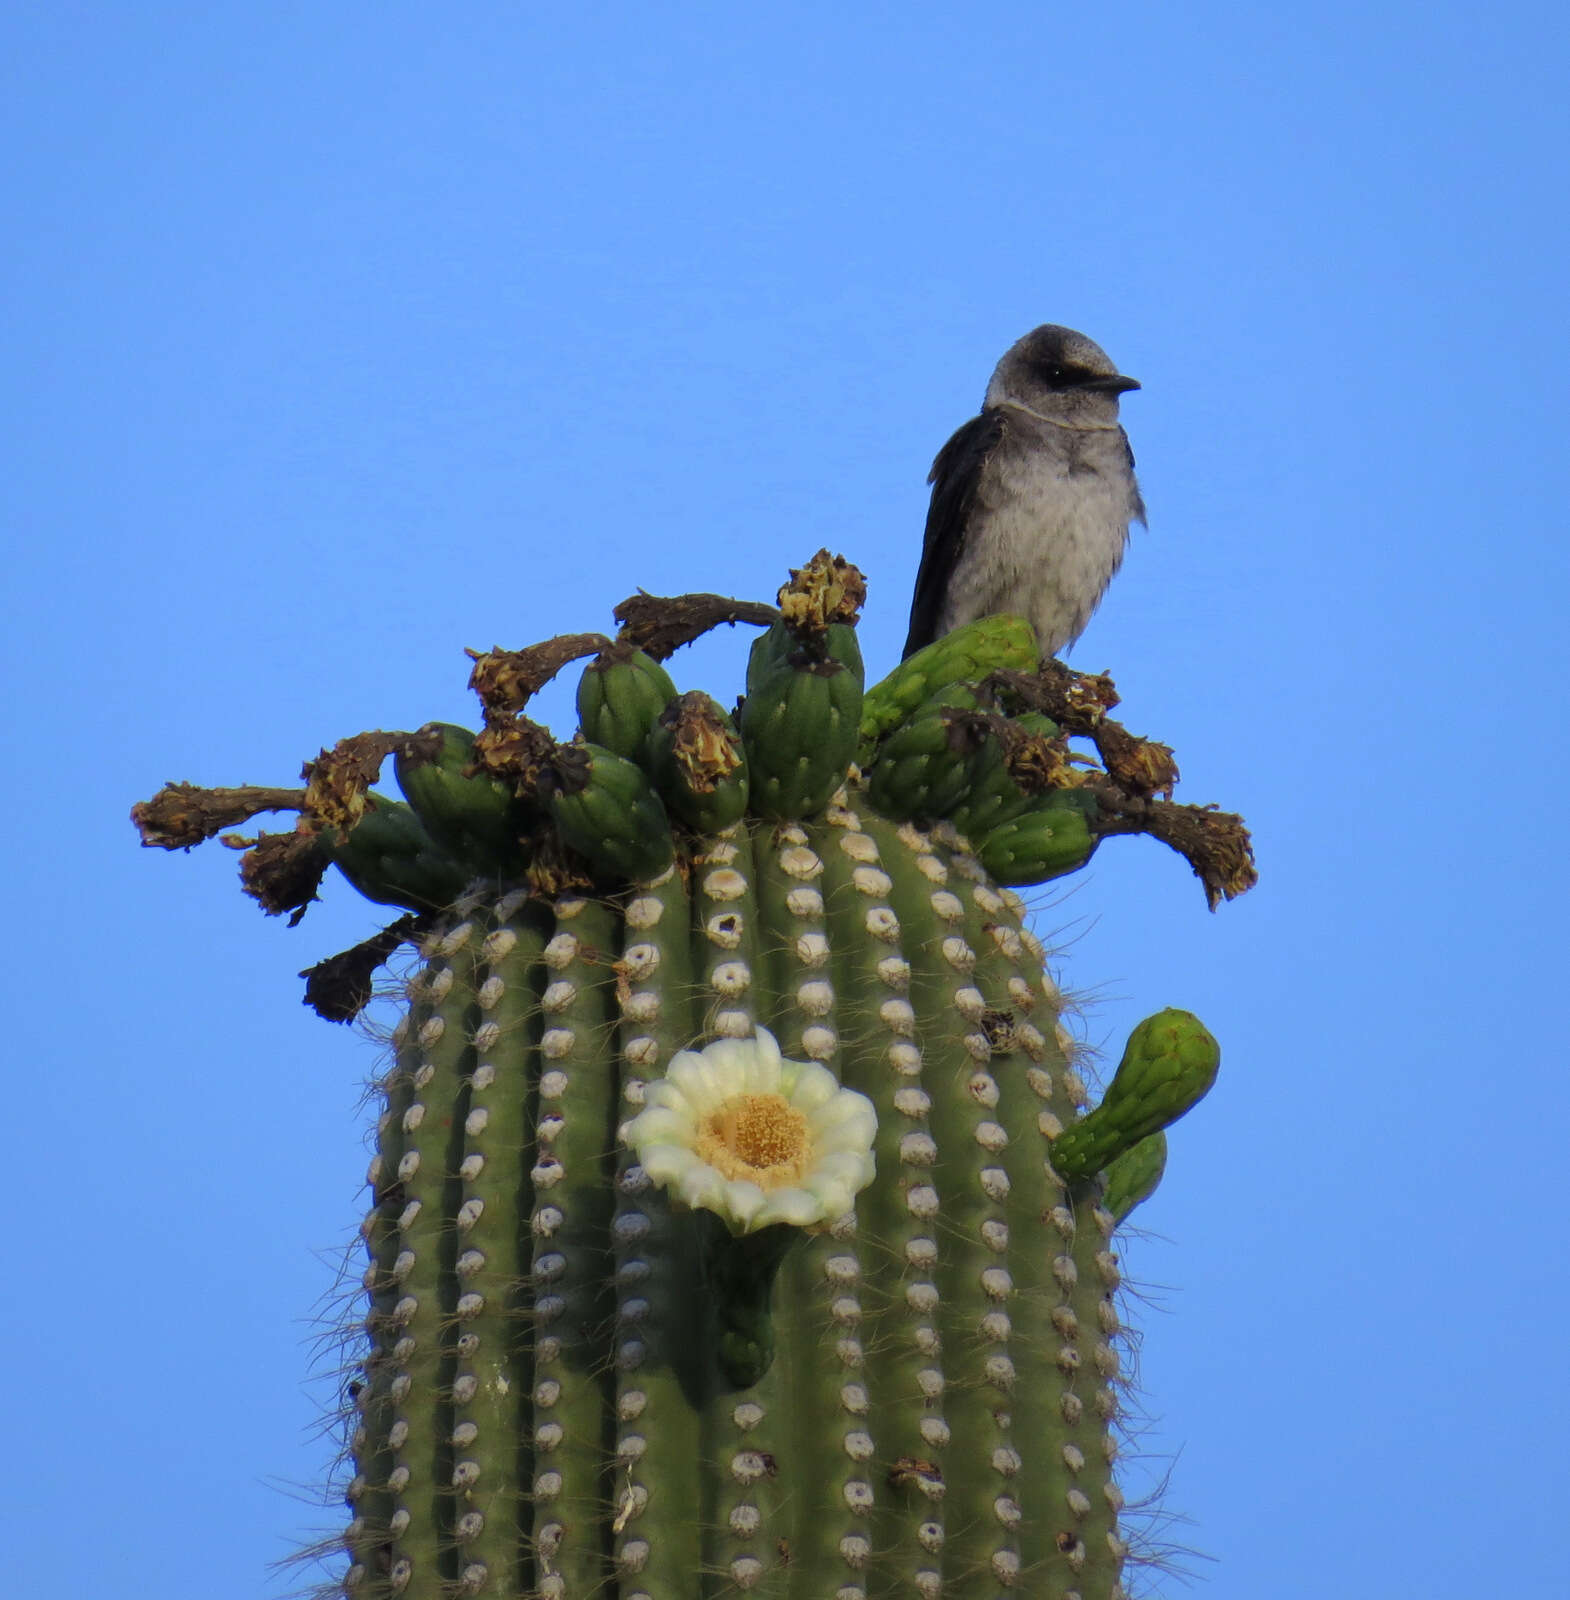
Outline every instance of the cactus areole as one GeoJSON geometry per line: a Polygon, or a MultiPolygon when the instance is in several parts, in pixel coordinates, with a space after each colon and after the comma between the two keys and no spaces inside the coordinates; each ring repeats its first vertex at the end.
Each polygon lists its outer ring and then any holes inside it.
{"type": "Polygon", "coordinates": [[[937,641],[869,690],[854,630],[865,587],[854,566],[820,551],[767,607],[701,595],[624,602],[617,638],[584,633],[474,659],[483,726],[355,735],[306,765],[303,789],[165,789],[133,812],[146,843],[185,848],[264,811],[298,812],[293,831],[246,839],[241,881],[269,912],[302,915],[328,869],[403,914],[380,934],[308,972],[307,1001],[335,1021],[355,1016],[400,945],[419,951],[384,1075],[365,1222],[363,1330],[346,1418],[348,1526],[326,1591],[369,1599],[703,1600],[739,1593],[817,1600],[1109,1599],[1122,1594],[1129,1548],[1116,1472],[1123,1371],[1118,1224],[1159,1180],[1167,1127],[1211,1087],[1219,1052],[1194,1016],[1168,1008],[1138,1027],[1117,1075],[1095,1108],[1059,1015],[1063,1004],[1014,888],[1071,873],[1111,834],[1150,832],[1189,859],[1212,906],[1253,883],[1249,838],[1238,817],[1172,802],[1172,754],[1111,722],[1112,683],[1039,661],[1026,623],[988,617],[937,641]],[[661,662],[719,622],[759,626],[738,710],[677,689],[661,662]],[[585,657],[576,736],[563,744],[525,714],[531,694],[569,663],[585,657]],[[391,755],[402,801],[372,789],[391,755]]]}

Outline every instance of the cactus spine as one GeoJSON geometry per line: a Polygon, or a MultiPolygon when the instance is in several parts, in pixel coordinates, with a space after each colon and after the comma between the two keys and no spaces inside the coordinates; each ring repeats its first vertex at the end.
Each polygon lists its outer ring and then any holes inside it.
{"type": "Polygon", "coordinates": [[[688,611],[767,622],[739,719],[675,687],[637,641],[583,635],[476,662],[486,729],[359,736],[307,767],[305,791],[168,789],[134,813],[147,843],[184,846],[263,809],[299,809],[295,834],[262,836],[241,875],[268,910],[303,909],[332,858],[363,892],[416,913],[313,973],[318,1009],[342,1019],[364,1002],[371,969],[405,938],[417,943],[368,1176],[365,1344],[349,1430],[348,1568],[334,1588],[357,1599],[708,1600],[738,1592],[791,1600],[991,1600],[1003,1593],[1108,1600],[1124,1593],[1115,1443],[1122,1381],[1116,1224],[1159,1180],[1165,1128],[1215,1077],[1215,1043],[1188,1013],[1168,1011],[1140,1026],[1105,1102],[1089,1114],[1053,984],[1018,897],[987,874],[988,838],[962,835],[945,811],[990,830],[1033,819],[1043,843],[1003,851],[1022,882],[1070,871],[1107,832],[1150,830],[1188,854],[1212,898],[1248,886],[1247,837],[1235,819],[1150,798],[1171,754],[1103,724],[1110,683],[1019,673],[1020,625],[998,618],[912,658],[862,717],[856,570],[822,554],[781,593],[781,614],[701,595],[663,604],[644,641],[692,632],[688,611]],[[588,652],[581,736],[564,746],[520,716],[528,694],[565,661],[588,652]],[[412,809],[364,795],[382,757],[396,751],[412,809]],[[1071,735],[1096,739],[1106,770],[1066,754],[1071,735]],[[428,909],[455,874],[468,881],[453,903],[428,909]],[[871,778],[848,766],[859,736],[871,778]]]}

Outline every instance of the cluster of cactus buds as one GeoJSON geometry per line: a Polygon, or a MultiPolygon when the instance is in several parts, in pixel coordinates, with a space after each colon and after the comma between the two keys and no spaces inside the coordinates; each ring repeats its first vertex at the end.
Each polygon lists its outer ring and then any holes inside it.
{"type": "Polygon", "coordinates": [[[1213,903],[1253,881],[1239,819],[1171,802],[1171,754],[1110,722],[1111,683],[1041,662],[1020,618],[987,617],[936,642],[868,689],[855,631],[865,589],[855,568],[822,552],[781,590],[778,609],[701,596],[628,602],[618,639],[582,634],[475,658],[484,726],[356,735],[309,764],[303,790],[204,790],[175,784],[134,812],[147,843],[185,847],[266,810],[297,810],[295,831],[248,840],[242,881],[269,911],[302,913],[331,867],[369,898],[407,911],[379,936],[313,970],[307,997],[338,1020],[364,1005],[374,971],[403,942],[417,946],[369,1169],[363,1345],[346,1432],[352,1471],[341,1590],[355,1597],[703,1600],[737,1592],[817,1599],[991,1600],[1008,1593],[1100,1600],[1120,1595],[1128,1546],[1116,1473],[1122,1374],[1117,1228],[1160,1180],[1167,1128],[1211,1087],[1217,1046],[1190,1014],[1168,1009],[1139,1026],[1109,1090],[1094,1109],[1044,956],[1012,888],[1072,872],[1112,833],[1149,831],[1187,855],[1213,903]],[[738,708],[677,688],[662,660],[715,621],[759,624],[738,708]],[[525,715],[532,693],[583,656],[575,737],[561,742],[525,715]],[[389,755],[402,800],[373,788],[389,755]]]}

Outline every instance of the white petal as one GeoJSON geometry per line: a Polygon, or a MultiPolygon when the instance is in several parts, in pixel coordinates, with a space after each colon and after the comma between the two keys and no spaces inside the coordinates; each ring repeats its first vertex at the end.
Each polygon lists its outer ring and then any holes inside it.
{"type": "Polygon", "coordinates": [[[815,1185],[821,1177],[833,1181],[850,1183],[855,1191],[870,1183],[875,1175],[875,1162],[870,1152],[863,1149],[859,1151],[846,1151],[826,1152],[820,1160],[815,1160],[806,1178],[807,1183],[815,1185]]]}
{"type": "Polygon", "coordinates": [[[743,1042],[748,1053],[747,1090],[756,1093],[779,1093],[781,1088],[782,1060],[777,1043],[765,1030],[759,1029],[756,1040],[743,1042]]]}
{"type": "Polygon", "coordinates": [[[677,1191],[681,1200],[690,1207],[721,1210],[726,1186],[724,1178],[713,1168],[703,1163],[697,1163],[680,1177],[677,1191]]]}
{"type": "Polygon", "coordinates": [[[695,1120],[684,1104],[680,1110],[660,1106],[646,1107],[635,1116],[628,1125],[626,1137],[628,1144],[636,1147],[646,1143],[693,1143],[696,1132],[695,1120]]]}
{"type": "Polygon", "coordinates": [[[745,1180],[734,1180],[725,1185],[724,1211],[744,1226],[748,1225],[764,1205],[767,1197],[759,1185],[745,1180]]]}
{"type": "Polygon", "coordinates": [[[864,1169],[832,1168],[811,1173],[804,1181],[807,1188],[819,1198],[825,1215],[832,1218],[843,1214],[852,1208],[855,1196],[865,1188],[874,1175],[870,1162],[864,1169]]]}
{"type": "Polygon", "coordinates": [[[655,1183],[668,1186],[676,1184],[695,1166],[703,1164],[691,1148],[684,1144],[652,1143],[638,1147],[639,1162],[655,1183]]]}
{"type": "Polygon", "coordinates": [[[712,1041],[697,1052],[705,1061],[711,1063],[719,1061],[731,1062],[740,1060],[740,1053],[750,1049],[750,1042],[746,1043],[729,1037],[724,1037],[712,1041]]]}
{"type": "Polygon", "coordinates": [[[841,1090],[833,1099],[809,1113],[807,1119],[809,1134],[815,1145],[820,1136],[826,1137],[837,1129],[855,1129],[865,1143],[871,1143],[877,1128],[876,1111],[870,1100],[857,1092],[841,1090]]]}
{"type": "Polygon", "coordinates": [[[754,1050],[753,1041],[724,1038],[712,1042],[696,1055],[704,1077],[719,1103],[746,1091],[754,1050]]]}
{"type": "Polygon", "coordinates": [[[667,1070],[667,1079],[677,1086],[695,1112],[700,1117],[716,1109],[724,1097],[719,1091],[712,1068],[702,1055],[694,1052],[679,1052],[671,1061],[667,1070]]]}
{"type": "Polygon", "coordinates": [[[856,1190],[849,1184],[825,1181],[813,1185],[810,1191],[816,1199],[819,1217],[832,1219],[843,1215],[852,1209],[856,1190]]]}
{"type": "Polygon", "coordinates": [[[768,1194],[762,1207],[752,1219],[752,1227],[756,1229],[774,1223],[783,1222],[803,1226],[820,1220],[828,1214],[819,1198],[813,1193],[799,1187],[783,1187],[768,1194]]]}
{"type": "Polygon", "coordinates": [[[781,1090],[797,1109],[810,1112],[827,1103],[839,1092],[839,1084],[831,1071],[816,1063],[786,1062],[782,1074],[781,1090]]]}
{"type": "Polygon", "coordinates": [[[750,1085],[751,1046],[741,1041],[723,1040],[707,1048],[704,1053],[705,1068],[717,1096],[722,1102],[745,1092],[750,1085]]]}
{"type": "Polygon", "coordinates": [[[877,1130],[877,1113],[870,1107],[848,1106],[840,1118],[828,1118],[816,1126],[814,1118],[808,1118],[807,1136],[814,1150],[841,1150],[870,1149],[877,1130]]]}
{"type": "Polygon", "coordinates": [[[679,1085],[666,1078],[660,1078],[647,1085],[645,1098],[648,1105],[661,1107],[684,1115],[697,1122],[690,1102],[679,1085]]]}

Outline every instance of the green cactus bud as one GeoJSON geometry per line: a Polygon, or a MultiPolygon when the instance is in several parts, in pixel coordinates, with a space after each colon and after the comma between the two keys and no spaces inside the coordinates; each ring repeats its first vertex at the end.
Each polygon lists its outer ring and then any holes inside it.
{"type": "Polygon", "coordinates": [[[1037,806],[993,829],[976,844],[977,854],[992,877],[1001,884],[1016,886],[1045,882],[1084,866],[1094,852],[1098,842],[1090,833],[1084,809],[1075,804],[1058,805],[1056,796],[1067,791],[1053,791],[1047,804],[1037,806]]]}
{"type": "Polygon", "coordinates": [[[1064,1131],[1052,1145],[1051,1162],[1058,1175],[1071,1182],[1088,1178],[1103,1169],[1143,1139],[1179,1119],[1205,1096],[1216,1079],[1220,1058],[1219,1045],[1192,1013],[1170,1008],[1142,1021],[1132,1032],[1115,1075],[1101,1103],[1081,1121],[1064,1131]]]}
{"type": "Polygon", "coordinates": [[[968,683],[951,683],[940,687],[917,707],[908,720],[913,721],[925,718],[928,714],[947,707],[957,710],[980,710],[990,708],[983,705],[982,697],[976,685],[968,683]]]}
{"type": "Polygon", "coordinates": [[[732,720],[712,698],[698,690],[674,698],[661,714],[650,739],[647,768],[670,812],[700,832],[717,832],[739,819],[747,808],[749,781],[745,750],[732,720]]]}
{"type": "Polygon", "coordinates": [[[778,821],[811,816],[821,811],[844,780],[856,746],[862,692],[854,671],[835,659],[817,663],[797,656],[770,671],[747,696],[742,708],[741,729],[751,774],[752,808],[761,816],[778,821]]]}
{"type": "Polygon", "coordinates": [[[934,703],[894,729],[883,741],[867,776],[869,797],[884,815],[900,820],[936,820],[948,816],[969,790],[972,766],[969,755],[954,745],[941,705],[934,703]]]}
{"type": "Polygon", "coordinates": [[[746,677],[746,692],[749,696],[778,668],[803,658],[837,661],[853,674],[859,688],[865,684],[865,670],[856,629],[853,624],[840,622],[829,624],[822,640],[812,652],[808,652],[798,634],[783,622],[776,622],[757,636],[750,649],[746,677]]]}
{"type": "Polygon", "coordinates": [[[579,681],[576,703],[583,740],[600,746],[627,760],[642,762],[657,717],[678,692],[666,669],[645,652],[615,643],[589,662],[579,681]]]}
{"type": "Polygon", "coordinates": [[[1094,833],[1097,820],[1102,816],[1100,803],[1094,791],[1077,782],[1071,781],[1061,787],[1052,788],[1043,798],[1042,804],[1052,809],[1071,809],[1078,810],[1094,833]]]}
{"type": "Polygon", "coordinates": [[[745,680],[745,692],[750,695],[773,671],[786,664],[791,653],[799,647],[799,641],[781,622],[777,621],[754,637],[749,652],[745,680]]]}
{"type": "Polygon", "coordinates": [[[652,876],[668,867],[675,852],[665,809],[640,767],[600,746],[586,743],[560,747],[554,760],[548,804],[564,842],[586,859],[598,877],[632,879],[652,876]]]}
{"type": "Polygon", "coordinates": [[[322,836],[333,863],[359,893],[373,901],[421,911],[450,906],[475,874],[435,844],[411,806],[373,793],[361,818],[350,831],[329,830],[322,836]]]}
{"type": "Polygon", "coordinates": [[[523,854],[519,841],[527,821],[526,811],[504,780],[476,766],[474,752],[475,734],[462,726],[430,722],[394,753],[397,784],[433,840],[454,859],[471,865],[472,871],[516,876],[523,868],[523,854]]]}
{"type": "Polygon", "coordinates": [[[1106,1170],[1103,1205],[1119,1225],[1125,1221],[1131,1212],[1153,1194],[1164,1173],[1167,1157],[1166,1132],[1158,1130],[1135,1144],[1112,1161],[1106,1170]]]}
{"type": "MultiPolygon", "coordinates": [[[[956,828],[975,843],[1026,810],[1042,797],[1021,784],[1010,762],[1010,754],[1002,739],[988,732],[971,756],[968,779],[960,800],[946,815],[956,828]]],[[[1052,741],[1059,732],[1057,725],[1043,714],[1031,713],[1013,719],[999,719],[1003,729],[1015,728],[1040,741],[1052,741]]],[[[1062,759],[1061,751],[1036,750],[1038,768],[1043,771],[1062,759]]]]}
{"type": "Polygon", "coordinates": [[[860,732],[864,740],[874,741],[902,722],[937,691],[950,683],[975,683],[998,670],[1033,671],[1039,662],[1033,627],[1022,617],[1006,614],[981,617],[946,634],[908,658],[865,694],[860,732]]]}

